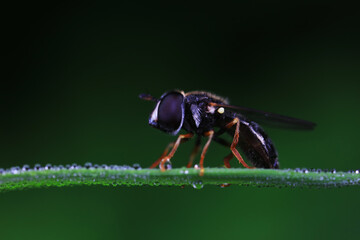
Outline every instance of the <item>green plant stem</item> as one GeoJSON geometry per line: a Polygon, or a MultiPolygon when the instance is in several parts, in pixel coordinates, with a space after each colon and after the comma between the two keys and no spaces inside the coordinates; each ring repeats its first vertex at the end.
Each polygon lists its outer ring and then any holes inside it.
{"type": "Polygon", "coordinates": [[[225,183],[235,185],[257,186],[264,187],[282,187],[286,186],[291,187],[319,187],[323,188],[355,185],[360,186],[360,176],[359,171],[347,172],[315,172],[304,170],[283,170],[261,169],[244,169],[206,168],[204,176],[199,176],[199,170],[183,168],[174,169],[163,172],[157,169],[142,169],[138,170],[131,168],[126,169],[98,168],[81,168],[71,169],[49,169],[31,170],[23,171],[19,169],[6,171],[0,174],[0,191],[15,190],[30,188],[90,185],[115,185],[135,186],[144,185],[157,186],[161,185],[168,186],[177,186],[190,185],[196,188],[202,188],[203,185],[220,185],[225,183]]]}

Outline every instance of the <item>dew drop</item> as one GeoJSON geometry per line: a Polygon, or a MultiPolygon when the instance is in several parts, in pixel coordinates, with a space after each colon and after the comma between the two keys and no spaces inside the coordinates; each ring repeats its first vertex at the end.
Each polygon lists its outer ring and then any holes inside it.
{"type": "Polygon", "coordinates": [[[118,166],[117,170],[127,170],[134,169],[132,167],[125,165],[123,166],[118,166]]]}
{"type": "Polygon", "coordinates": [[[30,169],[29,165],[25,165],[22,167],[22,171],[29,171],[30,169]]]}
{"type": "Polygon", "coordinates": [[[79,166],[75,163],[73,163],[70,167],[70,169],[77,169],[78,167],[79,166]]]}
{"type": "Polygon", "coordinates": [[[180,173],[183,174],[187,175],[189,172],[187,169],[185,170],[181,170],[180,173]]]}
{"type": "Polygon", "coordinates": [[[136,170],[141,170],[141,168],[140,164],[135,163],[135,165],[134,163],[132,167],[136,170]]]}
{"type": "Polygon", "coordinates": [[[193,188],[196,189],[202,189],[204,185],[203,185],[202,181],[196,181],[192,183],[193,188]]]}
{"type": "Polygon", "coordinates": [[[165,169],[167,170],[171,170],[172,169],[172,165],[170,161],[167,161],[165,164],[165,169]]]}
{"type": "Polygon", "coordinates": [[[87,169],[88,169],[92,168],[92,164],[90,162],[86,162],[88,163],[85,163],[84,167],[87,169]]]}
{"type": "Polygon", "coordinates": [[[34,166],[34,170],[40,170],[41,169],[41,165],[39,164],[35,164],[34,166]]]}
{"type": "Polygon", "coordinates": [[[160,186],[160,183],[158,182],[154,182],[150,185],[155,186],[160,186]]]}
{"type": "Polygon", "coordinates": [[[13,174],[18,174],[20,171],[20,167],[16,166],[17,167],[11,167],[10,172],[13,174]]]}
{"type": "Polygon", "coordinates": [[[46,164],[45,169],[48,170],[52,169],[52,165],[50,164],[46,164]]]}

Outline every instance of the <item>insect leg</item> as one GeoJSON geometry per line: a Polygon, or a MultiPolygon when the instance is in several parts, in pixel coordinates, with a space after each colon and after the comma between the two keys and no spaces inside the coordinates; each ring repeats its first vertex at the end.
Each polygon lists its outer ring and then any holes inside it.
{"type": "Polygon", "coordinates": [[[235,156],[243,166],[250,169],[254,168],[256,167],[252,167],[248,166],[241,156],[239,152],[237,151],[236,147],[238,143],[239,139],[240,125],[240,121],[238,118],[234,118],[231,122],[226,125],[226,128],[230,128],[234,125],[236,124],[236,129],[234,135],[233,141],[230,147],[230,148],[235,156]]]}
{"type": "MultiPolygon", "coordinates": [[[[230,147],[231,145],[232,144],[227,141],[223,139],[216,136],[214,136],[213,140],[227,147],[230,147]]],[[[229,152],[231,153],[227,155],[224,159],[224,164],[226,168],[231,168],[229,161],[230,163],[230,161],[233,157],[234,156],[232,152],[229,152]]]]}
{"type": "Polygon", "coordinates": [[[205,156],[205,155],[210,144],[214,135],[214,131],[212,130],[209,131],[204,134],[204,135],[208,137],[208,139],[206,143],[203,148],[201,155],[200,164],[200,176],[203,176],[204,174],[204,168],[203,164],[205,156]]]}
{"type": "Polygon", "coordinates": [[[187,165],[187,168],[191,168],[193,163],[193,161],[195,157],[200,149],[201,140],[201,136],[199,134],[198,137],[196,140],[195,145],[190,155],[190,157],[189,161],[187,165]]]}
{"type": "Polygon", "coordinates": [[[230,163],[230,161],[233,157],[234,155],[231,151],[231,153],[227,155],[224,159],[224,164],[226,168],[231,168],[230,163]]]}
{"type": "Polygon", "coordinates": [[[175,153],[178,147],[182,141],[193,137],[194,134],[192,133],[187,133],[189,134],[185,134],[179,135],[179,136],[174,144],[172,149],[168,155],[164,157],[160,160],[160,169],[161,171],[165,171],[165,163],[171,159],[175,153]]]}
{"type": "MultiPolygon", "coordinates": [[[[213,138],[213,140],[227,147],[230,147],[231,145],[231,143],[230,143],[224,139],[220,138],[217,135],[216,137],[217,132],[213,138]]],[[[234,155],[231,151],[230,154],[227,155],[224,159],[224,164],[226,168],[231,168],[230,163],[229,163],[232,158],[233,158],[234,155]]],[[[225,183],[220,185],[222,188],[227,187],[228,187],[232,184],[225,183]]]]}
{"type": "Polygon", "coordinates": [[[168,154],[170,147],[171,149],[174,145],[174,142],[170,142],[172,143],[169,143],[167,147],[165,149],[163,153],[159,158],[159,159],[154,162],[149,168],[151,169],[157,167],[160,163],[163,158],[168,154]]]}

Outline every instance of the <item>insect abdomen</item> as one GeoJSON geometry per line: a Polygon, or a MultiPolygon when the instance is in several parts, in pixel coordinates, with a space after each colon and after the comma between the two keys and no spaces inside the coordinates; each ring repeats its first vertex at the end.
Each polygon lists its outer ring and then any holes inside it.
{"type": "Polygon", "coordinates": [[[242,150],[246,156],[252,163],[255,167],[266,168],[279,168],[278,159],[278,155],[276,150],[271,140],[263,130],[257,123],[253,122],[242,121],[240,127],[240,132],[239,143],[242,150]]]}
{"type": "MultiPolygon", "coordinates": [[[[278,155],[274,145],[271,140],[260,126],[256,122],[249,121],[239,114],[235,114],[235,117],[239,118],[240,122],[239,145],[243,153],[247,159],[251,161],[252,165],[258,168],[279,168],[278,155]]],[[[233,135],[235,129],[234,127],[230,129],[228,131],[229,134],[233,135]]]]}

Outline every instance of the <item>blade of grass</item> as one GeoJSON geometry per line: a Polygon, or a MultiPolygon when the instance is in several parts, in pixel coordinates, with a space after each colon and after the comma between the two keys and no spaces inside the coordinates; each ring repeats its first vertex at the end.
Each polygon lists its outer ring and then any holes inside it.
{"type": "Polygon", "coordinates": [[[244,169],[206,168],[204,176],[199,176],[199,170],[183,168],[174,169],[163,172],[157,169],[136,169],[132,167],[124,166],[110,166],[94,167],[90,165],[81,166],[73,165],[66,168],[62,167],[45,167],[35,166],[34,170],[27,167],[21,168],[15,167],[5,171],[0,171],[0,191],[17,190],[30,188],[53,187],[91,185],[117,186],[121,185],[128,186],[139,186],[144,185],[157,186],[161,185],[166,186],[178,186],[189,185],[195,188],[201,188],[205,185],[216,185],[227,184],[248,186],[273,187],[316,187],[320,188],[339,187],[356,185],[360,186],[360,177],[359,170],[346,172],[326,171],[309,171],[305,169],[290,170],[256,169],[244,169]]]}

